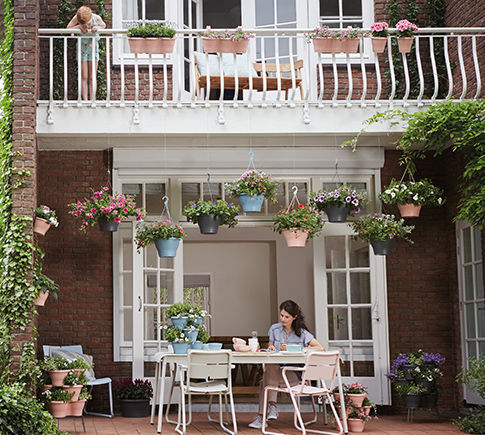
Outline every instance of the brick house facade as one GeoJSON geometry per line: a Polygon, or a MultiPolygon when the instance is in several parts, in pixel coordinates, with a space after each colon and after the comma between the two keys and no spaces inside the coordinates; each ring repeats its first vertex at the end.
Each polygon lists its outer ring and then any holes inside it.
{"type": "MultiPolygon", "coordinates": [[[[48,91],[47,64],[43,61],[46,47],[39,42],[37,29],[55,27],[58,1],[54,0],[18,0],[15,5],[14,108],[13,140],[14,150],[24,153],[14,163],[17,167],[29,169],[31,175],[22,188],[14,192],[14,212],[28,216],[38,204],[47,204],[56,210],[61,223],[55,232],[39,240],[40,247],[46,252],[45,273],[61,286],[59,302],[49,301],[36,319],[39,333],[38,348],[44,344],[57,345],[82,344],[85,352],[93,355],[98,375],[117,379],[131,376],[131,362],[113,362],[114,325],[113,290],[113,243],[110,233],[89,232],[85,235],[79,233],[73,217],[68,214],[67,204],[88,195],[90,188],[106,184],[108,151],[65,149],[58,151],[38,149],[36,132],[37,98],[44,99],[48,91]]],[[[457,196],[457,181],[463,165],[459,154],[447,152],[437,159],[428,159],[417,164],[420,177],[430,178],[438,185],[444,187],[447,201],[443,208],[424,208],[413,235],[413,248],[402,242],[397,244],[392,256],[386,259],[388,305],[389,349],[391,360],[400,352],[408,352],[420,348],[446,356],[442,383],[443,389],[439,405],[447,413],[454,413],[461,406],[462,396],[455,377],[462,365],[456,247],[456,231],[452,219],[456,212],[457,196]]],[[[446,20],[449,27],[485,26],[485,11],[483,1],[473,0],[474,6],[464,1],[446,1],[446,20]]],[[[399,153],[387,148],[380,181],[381,186],[402,175],[402,169],[398,164],[399,153]]],[[[375,21],[386,19],[386,0],[375,0],[375,21]]],[[[112,99],[119,97],[119,71],[114,69],[112,79],[112,99]]],[[[331,70],[326,70],[326,98],[331,98],[332,80],[331,70]]],[[[148,85],[146,71],[141,70],[140,87],[144,93],[148,85]]],[[[355,67],[354,91],[359,94],[359,68],[355,67]]],[[[339,89],[339,97],[346,98],[347,85],[344,81],[339,89]]],[[[481,38],[477,50],[483,59],[485,38],[481,38]]],[[[125,82],[133,83],[133,69],[127,69],[125,82]]],[[[375,84],[369,78],[368,93],[372,96],[375,92],[375,84]]],[[[472,56],[466,56],[466,69],[474,68],[472,56]]],[[[482,258],[485,258],[485,232],[482,231],[482,258]]],[[[399,410],[399,400],[393,395],[393,409],[399,410]]],[[[154,98],[158,98],[163,88],[155,88],[154,98]]],[[[161,79],[162,69],[155,69],[153,73],[161,79]]],[[[135,87],[127,86],[127,97],[135,87]]],[[[23,342],[23,336],[17,335],[17,342],[23,342]]],[[[107,9],[111,14],[111,4],[107,1],[107,9]]],[[[462,92],[459,83],[456,92],[462,92]]],[[[473,78],[469,85],[473,89],[473,78]]]]}

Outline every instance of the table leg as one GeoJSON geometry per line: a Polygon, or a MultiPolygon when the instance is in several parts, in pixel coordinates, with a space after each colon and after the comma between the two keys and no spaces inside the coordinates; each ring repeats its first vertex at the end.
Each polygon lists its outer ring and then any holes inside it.
{"type": "Polygon", "coordinates": [[[154,423],[155,411],[157,399],[158,391],[159,374],[160,362],[156,363],[155,373],[155,377],[154,394],[153,401],[151,409],[151,413],[150,424],[153,425],[154,423]]]}
{"type": "Polygon", "coordinates": [[[167,363],[165,358],[162,357],[162,362],[161,373],[159,387],[159,410],[157,426],[157,433],[161,433],[162,429],[163,411],[164,393],[165,381],[166,371],[166,367],[167,363]]]}

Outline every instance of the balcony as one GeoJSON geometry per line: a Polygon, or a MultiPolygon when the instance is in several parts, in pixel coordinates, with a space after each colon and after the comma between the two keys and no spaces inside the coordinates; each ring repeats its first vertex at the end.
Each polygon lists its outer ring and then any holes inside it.
{"type": "MultiPolygon", "coordinates": [[[[40,98],[38,102],[37,127],[39,136],[129,134],[147,135],[202,134],[305,134],[331,134],[352,135],[360,130],[362,122],[376,112],[392,108],[407,108],[413,112],[445,99],[461,100],[481,98],[482,94],[482,77],[484,73],[485,28],[425,28],[416,33],[411,54],[400,54],[397,49],[396,37],[392,28],[384,54],[372,53],[370,36],[362,38],[356,54],[324,54],[314,52],[313,43],[308,43],[304,35],[311,29],[252,29],[257,36],[251,40],[247,55],[219,54],[210,56],[202,52],[200,29],[178,30],[173,55],[129,55],[126,31],[106,30],[100,32],[100,60],[98,70],[98,88],[96,97],[86,101],[81,98],[81,69],[76,47],[81,44],[79,30],[55,29],[40,29],[40,98]]],[[[399,132],[399,127],[384,124],[373,126],[372,133],[399,132]]]]}

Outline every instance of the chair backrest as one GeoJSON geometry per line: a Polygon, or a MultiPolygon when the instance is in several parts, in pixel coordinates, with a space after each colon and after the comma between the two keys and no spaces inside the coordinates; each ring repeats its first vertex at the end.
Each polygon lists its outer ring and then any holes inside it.
{"type": "Polygon", "coordinates": [[[307,355],[304,369],[302,377],[302,384],[307,381],[318,380],[322,381],[322,385],[326,385],[326,381],[330,381],[331,388],[333,388],[335,378],[337,374],[337,370],[339,366],[340,359],[339,358],[339,351],[333,351],[321,352],[317,351],[315,352],[311,352],[307,355]]]}
{"type": "Polygon", "coordinates": [[[209,380],[216,379],[220,380],[225,379],[229,381],[231,380],[231,351],[227,350],[215,351],[201,351],[193,350],[188,352],[188,379],[207,379],[209,380]]]}
{"type": "MultiPolygon", "coordinates": [[[[277,77],[278,70],[276,63],[269,63],[265,62],[265,70],[268,77],[277,77]]],[[[303,60],[299,59],[301,60],[296,60],[293,64],[293,69],[295,72],[295,78],[301,79],[301,70],[303,67],[303,60]]],[[[285,64],[280,63],[279,68],[280,73],[291,73],[292,69],[291,63],[285,64]]],[[[253,64],[255,69],[259,75],[263,70],[263,66],[261,62],[257,62],[253,64]]]]}
{"type": "Polygon", "coordinates": [[[43,350],[44,356],[50,356],[50,354],[52,349],[63,350],[77,353],[81,354],[83,353],[81,345],[58,346],[43,345],[43,350]]]}

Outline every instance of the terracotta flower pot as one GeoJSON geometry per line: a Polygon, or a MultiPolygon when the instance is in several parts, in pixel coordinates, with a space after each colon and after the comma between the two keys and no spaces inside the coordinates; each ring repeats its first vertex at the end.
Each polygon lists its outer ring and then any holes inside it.
{"type": "Polygon", "coordinates": [[[370,413],[372,406],[364,406],[363,409],[366,415],[368,416],[370,413]]]}
{"type": "Polygon", "coordinates": [[[363,420],[359,419],[350,418],[346,421],[348,422],[348,426],[349,432],[355,432],[360,433],[364,431],[365,423],[363,420]]]}
{"type": "Polygon", "coordinates": [[[414,217],[419,217],[421,208],[421,205],[407,204],[398,204],[398,207],[402,218],[403,217],[411,218],[414,217]]]}
{"type": "Polygon", "coordinates": [[[324,53],[333,53],[336,51],[337,47],[337,40],[336,40],[332,38],[314,38],[312,39],[313,43],[313,47],[315,52],[324,53]]]}
{"type": "Polygon", "coordinates": [[[71,397],[70,402],[73,401],[77,401],[79,398],[80,393],[83,386],[84,385],[73,385],[75,386],[68,385],[64,385],[63,388],[66,391],[70,394],[74,394],[71,397]]]}
{"type": "Polygon", "coordinates": [[[72,369],[72,372],[73,370],[76,374],[77,375],[82,374],[80,373],[84,374],[86,371],[86,369],[72,369]]]}
{"type": "Polygon", "coordinates": [[[373,51],[375,53],[383,53],[386,47],[387,42],[387,38],[385,37],[372,37],[371,39],[373,51]]]}
{"type": "Polygon", "coordinates": [[[359,39],[341,39],[343,40],[338,40],[339,44],[338,45],[338,50],[339,52],[348,53],[355,53],[358,51],[359,43],[359,39]]]}
{"type": "Polygon", "coordinates": [[[282,231],[286,241],[288,247],[305,247],[308,235],[308,231],[301,231],[297,229],[294,229],[290,230],[284,230],[282,231]]]}
{"type": "Polygon", "coordinates": [[[69,407],[68,414],[72,416],[81,416],[86,402],[86,398],[82,400],[72,401],[68,402],[69,407]]]}
{"type": "Polygon", "coordinates": [[[47,385],[42,385],[40,388],[41,392],[44,392],[48,390],[52,389],[53,385],[51,384],[47,385]]]}
{"type": "Polygon", "coordinates": [[[354,406],[358,408],[362,407],[362,404],[364,400],[367,396],[367,394],[363,393],[365,394],[346,394],[346,397],[348,397],[354,406]]]}
{"type": "Polygon", "coordinates": [[[398,44],[399,52],[402,53],[409,53],[411,50],[412,45],[414,37],[402,37],[397,39],[398,40],[398,44]]]}
{"type": "Polygon", "coordinates": [[[130,37],[128,40],[130,48],[131,53],[135,53],[142,54],[140,53],[151,54],[165,54],[173,52],[175,42],[175,38],[147,38],[130,37]]]}
{"type": "Polygon", "coordinates": [[[49,295],[49,290],[45,291],[47,292],[40,292],[38,297],[34,302],[35,305],[38,306],[44,306],[47,299],[49,295]]]}
{"type": "Polygon", "coordinates": [[[64,380],[67,375],[70,371],[71,370],[49,370],[48,372],[51,378],[52,384],[53,386],[62,387],[64,384],[64,380]]]}
{"type": "Polygon", "coordinates": [[[69,413],[69,409],[70,407],[69,402],[55,401],[51,401],[48,405],[48,409],[51,414],[54,418],[62,418],[66,417],[69,413]]]}
{"type": "Polygon", "coordinates": [[[249,44],[249,40],[241,39],[243,40],[235,41],[227,38],[221,39],[215,39],[204,37],[202,38],[203,44],[203,49],[204,53],[233,53],[242,54],[247,52],[249,44]]]}
{"type": "Polygon", "coordinates": [[[33,230],[36,233],[41,235],[45,235],[48,230],[50,229],[51,225],[48,221],[44,219],[39,217],[35,217],[34,225],[33,230]]]}

